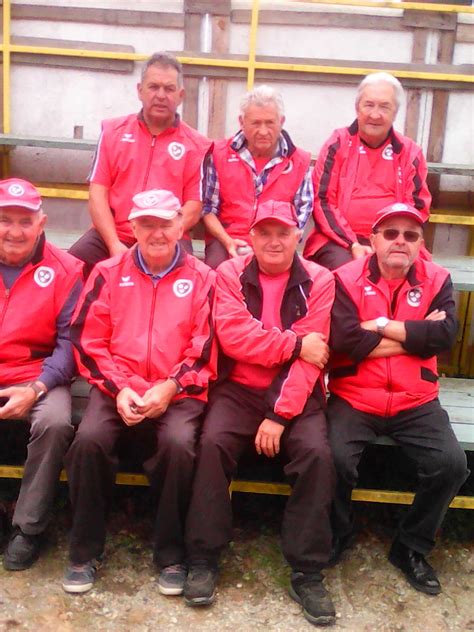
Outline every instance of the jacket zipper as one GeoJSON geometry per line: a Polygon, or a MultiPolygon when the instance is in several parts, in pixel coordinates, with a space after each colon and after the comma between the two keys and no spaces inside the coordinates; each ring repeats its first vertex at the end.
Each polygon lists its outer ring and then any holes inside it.
{"type": "Polygon", "coordinates": [[[154,149],[156,141],[156,137],[157,136],[153,135],[150,147],[149,157],[146,170],[145,172],[145,176],[142,189],[144,191],[146,190],[146,186],[148,181],[149,175],[151,168],[152,160],[154,152],[154,149]]]}
{"type": "Polygon", "coordinates": [[[148,333],[147,356],[147,363],[146,367],[147,379],[149,382],[151,379],[151,356],[152,336],[155,308],[156,299],[158,284],[153,286],[153,294],[149,324],[148,333]]]}

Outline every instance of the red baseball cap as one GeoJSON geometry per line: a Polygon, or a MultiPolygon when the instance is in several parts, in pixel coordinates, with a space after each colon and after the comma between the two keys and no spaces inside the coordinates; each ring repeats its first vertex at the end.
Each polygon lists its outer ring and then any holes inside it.
{"type": "Polygon", "coordinates": [[[405,216],[415,220],[421,225],[425,224],[425,220],[421,213],[415,207],[402,203],[394,203],[383,208],[376,213],[374,222],[372,226],[372,231],[374,231],[379,224],[390,217],[399,216],[405,216]]]}
{"type": "Polygon", "coordinates": [[[41,198],[37,189],[29,182],[25,180],[17,178],[8,179],[0,181],[0,207],[20,207],[33,212],[38,212],[41,208],[41,198]]]}
{"type": "Polygon", "coordinates": [[[271,200],[261,203],[257,208],[253,223],[252,223],[251,228],[252,228],[263,220],[272,219],[278,221],[283,224],[289,226],[298,227],[298,222],[294,206],[288,202],[271,200]]]}
{"type": "Polygon", "coordinates": [[[129,220],[145,216],[150,216],[168,220],[174,219],[177,215],[181,213],[181,205],[177,197],[171,191],[154,189],[136,194],[133,198],[133,206],[128,217],[129,220]]]}

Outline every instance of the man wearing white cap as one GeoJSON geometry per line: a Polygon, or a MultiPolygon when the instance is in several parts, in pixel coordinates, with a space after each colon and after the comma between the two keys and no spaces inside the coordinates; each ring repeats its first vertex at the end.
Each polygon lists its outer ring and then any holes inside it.
{"type": "Polygon", "coordinates": [[[66,463],[73,514],[70,548],[70,564],[63,582],[64,591],[76,593],[92,588],[98,566],[104,552],[107,511],[119,458],[119,447],[129,441],[136,442],[157,503],[156,526],[154,536],[154,561],[160,571],[158,588],[165,595],[181,594],[186,575],[183,531],[194,469],[195,447],[209,383],[215,376],[215,347],[211,317],[215,275],[206,265],[184,252],[178,243],[183,231],[181,204],[170,191],[152,190],[135,195],[129,218],[137,243],[131,250],[98,264],[89,278],[73,319],[71,334],[81,374],[92,384],[89,404],[75,439],[66,457],[66,463]]]}
{"type": "Polygon", "coordinates": [[[439,594],[441,587],[434,571],[424,558],[434,546],[435,536],[450,503],[467,476],[466,457],[451,428],[447,414],[440,405],[436,354],[451,348],[457,329],[451,279],[447,270],[418,256],[423,240],[424,214],[412,206],[396,202],[376,213],[371,236],[373,254],[344,265],[336,271],[336,297],[332,313],[330,346],[332,350],[329,378],[330,395],[328,410],[329,434],[338,477],[333,515],[335,536],[333,557],[335,562],[350,542],[352,531],[351,492],[357,481],[357,467],[365,446],[381,435],[390,435],[417,465],[418,485],[414,501],[401,521],[389,554],[389,561],[400,569],[414,588],[427,594],[439,594]]]}
{"type": "Polygon", "coordinates": [[[14,178],[0,182],[0,337],[0,427],[3,420],[27,419],[30,429],[28,451],[20,492],[13,517],[13,531],[4,556],[4,567],[8,570],[24,570],[36,560],[40,550],[41,536],[48,523],[64,454],[68,448],[74,434],[71,418],[70,382],[75,373],[75,364],[69,334],[70,319],[82,287],[82,263],[47,242],[43,231],[47,217],[42,211],[40,194],[32,184],[24,180],[14,178]]]}
{"type": "Polygon", "coordinates": [[[191,606],[208,605],[215,599],[218,556],[232,536],[232,513],[228,485],[246,446],[254,444],[257,452],[271,458],[281,451],[285,464],[284,470],[292,487],[282,524],[282,545],[284,554],[292,569],[290,596],[302,605],[305,617],[314,624],[329,624],[335,621],[334,606],[324,586],[321,571],[329,559],[331,536],[329,517],[335,479],[326,428],[324,387],[321,375],[328,357],[327,340],[331,307],[334,296],[334,278],[329,271],[298,256],[296,249],[301,234],[295,209],[291,203],[271,200],[259,205],[250,233],[254,254],[228,260],[218,268],[216,296],[216,334],[229,365],[226,379],[213,389],[200,443],[199,457],[186,529],[186,537],[190,566],[184,592],[185,602],[191,606]]]}

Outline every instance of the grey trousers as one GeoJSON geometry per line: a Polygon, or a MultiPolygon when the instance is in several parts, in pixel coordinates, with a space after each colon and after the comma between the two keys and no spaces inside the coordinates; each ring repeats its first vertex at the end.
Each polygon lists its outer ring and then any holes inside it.
{"type": "Polygon", "coordinates": [[[71,396],[69,386],[58,386],[49,391],[46,396],[34,405],[27,420],[30,426],[30,434],[27,450],[27,459],[25,463],[23,479],[12,522],[14,527],[18,527],[25,533],[31,535],[42,533],[48,524],[59,477],[63,464],[63,458],[74,436],[74,428],[71,422],[71,396]]]}

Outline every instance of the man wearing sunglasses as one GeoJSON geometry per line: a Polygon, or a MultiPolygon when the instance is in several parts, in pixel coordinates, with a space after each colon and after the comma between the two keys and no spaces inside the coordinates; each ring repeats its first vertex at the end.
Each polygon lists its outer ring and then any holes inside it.
{"type": "Polygon", "coordinates": [[[418,483],[414,502],[402,518],[389,554],[389,561],[401,570],[413,588],[434,596],[442,590],[434,570],[424,558],[434,546],[436,533],[451,501],[467,477],[466,457],[451,428],[447,413],[441,408],[438,398],[437,354],[450,348],[454,341],[457,329],[451,279],[447,270],[417,256],[423,243],[422,225],[425,217],[413,206],[397,203],[384,208],[376,214],[370,239],[374,254],[348,263],[336,271],[336,297],[332,314],[330,345],[333,352],[330,363],[328,417],[330,441],[338,475],[338,481],[333,509],[333,562],[353,540],[353,519],[351,509],[351,492],[358,479],[357,467],[365,446],[381,435],[391,436],[417,465],[418,483]]]}

